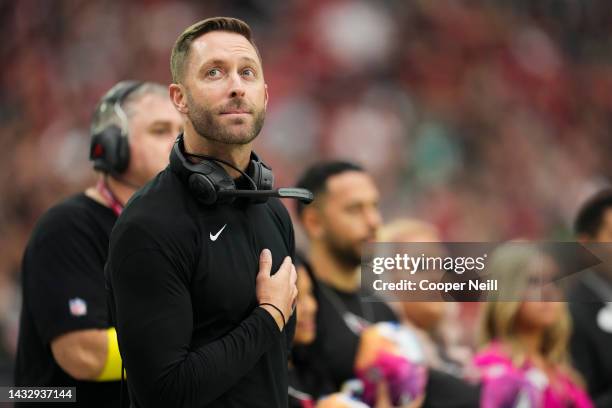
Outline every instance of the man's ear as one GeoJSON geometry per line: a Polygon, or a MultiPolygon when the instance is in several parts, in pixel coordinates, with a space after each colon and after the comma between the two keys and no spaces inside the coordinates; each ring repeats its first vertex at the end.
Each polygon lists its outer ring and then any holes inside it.
{"type": "Polygon", "coordinates": [[[186,101],[186,92],[182,84],[173,83],[169,85],[169,92],[170,98],[175,107],[179,113],[183,114],[187,114],[189,111],[186,101]]]}
{"type": "Polygon", "coordinates": [[[305,231],[307,235],[310,239],[319,239],[323,236],[324,232],[323,219],[321,212],[321,208],[316,205],[311,205],[304,208],[301,215],[301,220],[305,231]]]}

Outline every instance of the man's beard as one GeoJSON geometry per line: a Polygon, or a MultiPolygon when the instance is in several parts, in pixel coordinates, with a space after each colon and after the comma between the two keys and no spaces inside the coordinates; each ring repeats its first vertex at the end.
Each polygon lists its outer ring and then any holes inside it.
{"type": "MultiPolygon", "coordinates": [[[[217,112],[200,105],[196,104],[189,93],[187,93],[187,99],[189,110],[188,117],[197,133],[202,137],[208,140],[220,143],[227,144],[242,145],[247,144],[254,140],[262,129],[265,117],[265,109],[261,109],[257,110],[254,106],[250,106],[244,100],[236,99],[226,105],[217,112]],[[236,132],[230,130],[230,126],[222,125],[219,120],[219,113],[226,110],[232,110],[235,109],[248,109],[253,117],[253,122],[249,129],[236,132]]],[[[241,118],[235,120],[246,120],[241,118]]]]}
{"type": "Polygon", "coordinates": [[[327,239],[327,245],[331,254],[337,261],[348,269],[354,269],[358,267],[361,263],[361,253],[353,246],[349,243],[343,242],[336,237],[328,236],[327,239]]]}

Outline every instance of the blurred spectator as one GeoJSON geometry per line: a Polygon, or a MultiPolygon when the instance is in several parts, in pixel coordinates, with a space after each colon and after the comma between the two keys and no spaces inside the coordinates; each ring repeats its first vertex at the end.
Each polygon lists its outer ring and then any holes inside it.
{"type": "Polygon", "coordinates": [[[364,302],[360,288],[359,267],[364,244],[374,241],[381,219],[378,207],[379,193],[370,175],[358,165],[348,162],[333,161],[318,163],[309,168],[297,182],[298,187],[306,188],[313,192],[316,201],[308,206],[297,204],[300,220],[310,241],[310,250],[307,255],[317,282],[317,334],[314,346],[336,387],[340,388],[344,382],[354,377],[355,358],[361,334],[366,327],[377,322],[386,321],[397,321],[397,317],[385,302],[364,302]]]}
{"type": "Polygon", "coordinates": [[[504,293],[504,299],[492,299],[484,305],[481,329],[482,350],[474,357],[474,364],[479,370],[482,383],[481,407],[486,408],[530,406],[528,407],[558,408],[570,406],[580,408],[594,407],[591,400],[582,387],[582,381],[569,363],[568,342],[572,327],[566,304],[560,301],[562,293],[553,284],[541,285],[534,282],[550,282],[560,272],[553,258],[531,247],[507,244],[496,250],[489,264],[489,271],[504,293]]]}
{"type": "MultiPolygon", "coordinates": [[[[425,350],[425,354],[428,366],[460,377],[464,375],[464,369],[471,360],[471,351],[469,347],[460,343],[468,336],[471,331],[465,320],[458,316],[461,304],[441,301],[435,302],[409,301],[400,303],[403,318],[402,323],[417,332],[421,343],[425,350]]],[[[404,242],[421,243],[432,243],[425,248],[440,253],[444,253],[443,244],[438,244],[441,239],[434,225],[416,220],[403,218],[391,222],[383,226],[379,232],[378,238],[380,242],[400,243],[404,242]]]]}
{"type": "Polygon", "coordinates": [[[173,143],[182,126],[181,118],[168,99],[165,87],[155,82],[122,81],[109,90],[98,103],[91,125],[91,157],[94,169],[99,172],[97,184],[56,204],[39,219],[28,242],[23,258],[21,279],[23,300],[21,310],[14,382],[16,386],[68,386],[77,388],[77,401],[68,405],[77,407],[115,407],[124,400],[121,382],[123,367],[115,329],[109,311],[104,273],[111,231],[124,206],[133,194],[166,166],[173,143]]]}
{"type": "Polygon", "coordinates": [[[582,207],[578,213],[575,223],[575,230],[578,240],[604,261],[608,261],[594,267],[582,275],[576,287],[569,294],[569,307],[574,323],[574,329],[570,343],[573,360],[577,368],[585,378],[589,391],[597,408],[612,407],[612,355],[609,348],[612,343],[612,270],[610,270],[610,263],[612,236],[612,189],[608,188],[591,197],[582,207]]]}
{"type": "MultiPolygon", "coordinates": [[[[383,301],[364,301],[363,296],[373,294],[361,292],[359,268],[364,244],[375,240],[381,218],[378,209],[378,191],[369,174],[360,167],[348,162],[331,161],[318,163],[307,170],[297,183],[299,187],[310,189],[315,194],[315,202],[308,207],[298,204],[298,215],[310,241],[310,251],[308,255],[317,281],[317,339],[313,345],[337,388],[355,376],[358,349],[365,350],[367,355],[378,355],[382,338],[375,323],[399,321],[396,315],[383,301]]],[[[428,376],[424,407],[472,407],[477,399],[477,389],[452,376],[432,369],[428,376]]],[[[387,377],[384,382],[379,378],[378,383],[389,387],[390,401],[397,402],[398,392],[387,377]]],[[[376,394],[376,401],[387,396],[384,388],[376,394]]],[[[423,399],[418,398],[408,403],[418,407],[423,399]]],[[[403,383],[401,379],[390,373],[394,380],[403,383]]],[[[412,395],[418,394],[419,387],[414,387],[412,395]]],[[[395,348],[390,346],[391,354],[396,355],[395,348]]],[[[416,377],[408,376],[412,380],[420,376],[415,369],[416,377]]],[[[377,359],[365,358],[369,363],[377,359]]],[[[397,374],[403,371],[393,369],[397,374]]]]}
{"type": "MultiPolygon", "coordinates": [[[[469,335],[471,321],[463,316],[459,323],[459,305],[453,303],[443,302],[441,298],[438,302],[410,301],[396,303],[392,305],[399,305],[403,325],[417,334],[420,346],[423,350],[424,358],[429,368],[424,407],[471,407],[478,404],[479,388],[463,380],[471,353],[470,348],[462,344],[469,335]]],[[[440,236],[434,225],[413,219],[400,218],[385,225],[379,230],[378,238],[379,242],[397,243],[396,250],[401,249],[401,243],[431,243],[422,248],[441,254],[445,252],[443,247],[434,243],[440,242],[440,236]]]]}
{"type": "Polygon", "coordinates": [[[316,400],[337,390],[333,385],[324,368],[321,360],[314,350],[310,347],[316,338],[316,314],[318,306],[315,296],[315,288],[317,284],[315,280],[309,265],[299,255],[294,261],[298,275],[297,283],[298,295],[296,304],[297,320],[291,357],[289,363],[289,408],[303,408],[309,405],[314,408],[316,400]]]}
{"type": "Polygon", "coordinates": [[[370,405],[379,405],[381,400],[387,400],[390,405],[411,408],[420,408],[425,398],[425,389],[427,382],[428,370],[423,349],[414,330],[396,323],[385,322],[371,325],[362,332],[355,360],[355,371],[363,386],[363,400],[370,405]]]}

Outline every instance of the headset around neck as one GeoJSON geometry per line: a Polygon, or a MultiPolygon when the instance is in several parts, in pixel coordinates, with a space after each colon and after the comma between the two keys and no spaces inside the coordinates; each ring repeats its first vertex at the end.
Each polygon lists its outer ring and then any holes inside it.
{"type": "Polygon", "coordinates": [[[170,167],[188,186],[190,190],[200,202],[206,205],[211,205],[217,203],[230,203],[240,197],[248,199],[251,203],[265,203],[269,197],[289,198],[297,199],[307,204],[313,201],[313,195],[309,190],[297,188],[287,188],[273,189],[274,177],[271,169],[252,151],[250,161],[246,171],[242,171],[226,161],[213,157],[185,152],[183,134],[180,133],[172,149],[170,157],[170,167]],[[250,182],[252,189],[237,189],[235,181],[219,163],[225,164],[235,169],[250,182]],[[203,160],[198,163],[191,163],[186,156],[196,157],[203,160]]]}

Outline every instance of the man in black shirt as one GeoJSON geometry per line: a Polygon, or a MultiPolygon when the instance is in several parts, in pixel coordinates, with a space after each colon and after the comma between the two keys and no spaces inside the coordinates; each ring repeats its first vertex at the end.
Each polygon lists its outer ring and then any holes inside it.
{"type": "Polygon", "coordinates": [[[110,232],[122,207],[138,186],[150,179],[167,165],[169,152],[176,133],[180,131],[181,119],[168,98],[166,88],[159,84],[125,81],[116,85],[103,97],[94,115],[92,123],[92,157],[100,174],[97,185],[56,205],[41,217],[33,231],[24,254],[21,280],[23,297],[14,383],[18,386],[57,386],[76,387],[76,403],[67,403],[71,407],[115,407],[119,404],[121,363],[115,331],[109,319],[103,270],[108,250],[110,232]],[[118,147],[124,149],[121,158],[117,156],[118,147]]]}
{"type": "MultiPolygon", "coordinates": [[[[366,302],[362,300],[360,290],[360,263],[364,244],[374,241],[381,222],[381,216],[378,208],[379,194],[373,179],[362,167],[350,162],[333,161],[319,163],[308,169],[298,181],[298,186],[313,191],[316,200],[309,208],[298,203],[298,213],[310,242],[309,259],[316,277],[319,281],[317,293],[318,306],[317,317],[317,332],[314,352],[326,366],[328,372],[338,388],[347,380],[355,377],[354,363],[362,331],[371,324],[384,321],[398,321],[397,317],[388,305],[382,302],[366,302]]],[[[423,408],[465,408],[478,406],[479,392],[477,387],[468,384],[458,378],[436,370],[429,370],[423,408]]]]}
{"type": "Polygon", "coordinates": [[[136,195],[120,218],[112,234],[106,271],[121,353],[124,358],[131,401],[134,407],[253,407],[270,408],[287,406],[287,357],[294,326],[292,307],[297,293],[295,269],[291,260],[294,253],[293,226],[286,210],[277,198],[258,203],[243,197],[232,199],[232,191],[271,185],[271,173],[252,153],[252,142],[262,128],[267,98],[260,57],[252,41],[249,27],[242,21],[230,18],[211,18],[194,24],[179,36],[170,57],[173,82],[170,86],[171,99],[185,120],[185,132],[177,140],[170,159],[171,165],[136,195]]]}
{"type": "Polygon", "coordinates": [[[307,170],[298,182],[298,186],[309,189],[315,194],[316,202],[308,208],[298,203],[298,213],[310,242],[309,260],[319,284],[317,294],[319,305],[317,316],[317,333],[315,347],[337,386],[354,377],[353,368],[361,331],[372,323],[398,320],[393,311],[384,302],[363,302],[360,295],[360,267],[363,245],[376,239],[376,234],[381,222],[381,215],[378,208],[379,194],[372,177],[356,164],[338,161],[319,163],[307,170]]]}
{"type": "MultiPolygon", "coordinates": [[[[572,361],[585,379],[589,394],[598,408],[612,407],[612,354],[609,349],[612,342],[612,273],[610,264],[606,262],[584,273],[577,285],[568,293],[569,307],[574,327],[570,343],[572,361]]],[[[609,247],[612,240],[612,189],[605,189],[589,199],[578,212],[575,223],[575,230],[578,240],[586,245],[593,244],[596,250],[603,250],[610,252],[609,247]]],[[[603,259],[609,259],[604,254],[603,259]]]]}

